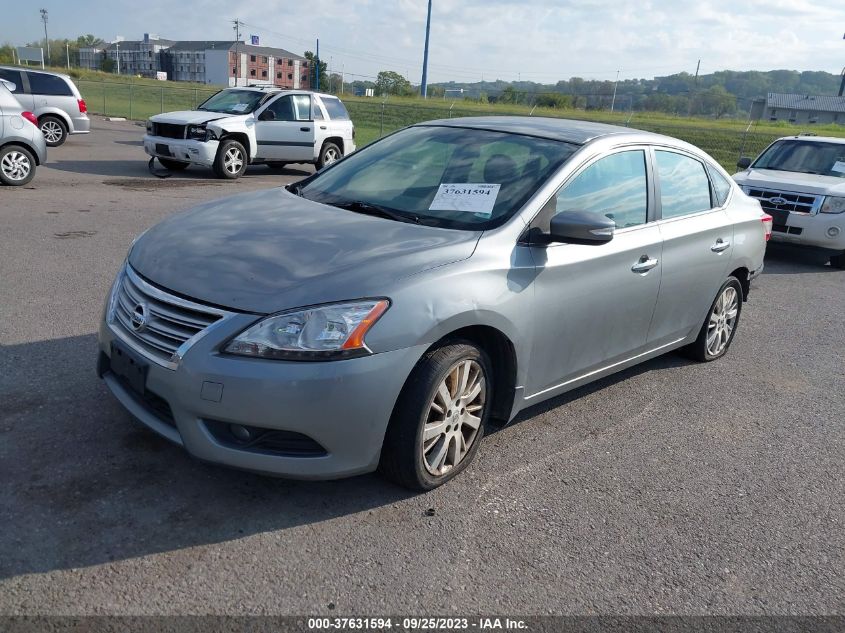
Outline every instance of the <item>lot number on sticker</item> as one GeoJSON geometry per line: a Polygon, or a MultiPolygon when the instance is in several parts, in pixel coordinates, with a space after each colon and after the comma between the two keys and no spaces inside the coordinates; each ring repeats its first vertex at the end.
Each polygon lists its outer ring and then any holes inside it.
{"type": "Polygon", "coordinates": [[[491,215],[499,192],[501,184],[474,183],[458,183],[456,184],[440,184],[438,191],[431,203],[429,210],[440,211],[457,211],[473,213],[489,216],[491,215]]]}

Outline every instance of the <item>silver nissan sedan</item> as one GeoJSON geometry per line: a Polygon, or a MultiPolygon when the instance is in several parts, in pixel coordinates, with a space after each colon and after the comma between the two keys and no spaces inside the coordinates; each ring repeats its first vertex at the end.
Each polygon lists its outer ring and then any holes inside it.
{"type": "Polygon", "coordinates": [[[732,342],[752,279],[761,272],[772,221],[705,152],[673,138],[602,124],[546,118],[488,117],[435,121],[411,126],[372,144],[296,184],[207,203],[161,222],[135,240],[109,294],[100,330],[99,374],[130,414],[199,459],[253,471],[298,478],[337,478],[376,470],[401,485],[424,491],[445,483],[471,463],[488,422],[508,423],[524,408],[680,347],[697,360],[710,362],[724,355],[732,342]]]}

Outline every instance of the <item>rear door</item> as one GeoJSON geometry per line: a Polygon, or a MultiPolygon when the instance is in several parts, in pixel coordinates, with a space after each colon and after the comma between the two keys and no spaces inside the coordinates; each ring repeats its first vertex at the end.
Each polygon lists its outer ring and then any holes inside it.
{"type": "Polygon", "coordinates": [[[609,217],[617,223],[612,241],[597,245],[557,244],[531,248],[536,263],[534,333],[528,389],[534,395],[553,390],[592,372],[630,358],[643,351],[659,290],[661,277],[661,234],[655,223],[651,222],[653,191],[650,184],[646,147],[618,149],[595,160],[570,179],[547,204],[531,226],[547,233],[549,220],[558,212],[583,211],[609,217]]]}
{"type": "Polygon", "coordinates": [[[656,178],[659,219],[657,223],[663,240],[663,277],[656,309],[649,336],[649,342],[656,345],[672,342],[685,337],[700,328],[711,304],[729,272],[733,248],[733,225],[724,208],[724,201],[713,188],[704,162],[695,156],[676,149],[655,147],[653,153],[656,178]]]}
{"type": "Polygon", "coordinates": [[[12,93],[20,104],[23,109],[31,111],[33,108],[31,95],[27,94],[26,87],[24,81],[24,73],[20,71],[11,69],[0,69],[0,78],[8,80],[15,84],[15,89],[12,93]]]}
{"type": "Polygon", "coordinates": [[[74,110],[78,112],[78,105],[76,97],[68,83],[62,78],[51,74],[28,71],[26,73],[29,84],[28,90],[32,94],[34,112],[38,115],[38,110],[49,106],[60,109],[70,115],[74,110]]]}
{"type": "Polygon", "coordinates": [[[311,96],[306,94],[288,94],[275,98],[257,113],[255,131],[257,146],[257,158],[264,160],[273,161],[304,162],[313,161],[315,153],[315,123],[311,117],[311,96]]]}
{"type": "Polygon", "coordinates": [[[329,117],[328,128],[331,136],[344,138],[344,147],[340,148],[346,153],[351,149],[353,138],[353,126],[349,114],[341,100],[335,97],[330,97],[326,96],[321,99],[329,117]]]}

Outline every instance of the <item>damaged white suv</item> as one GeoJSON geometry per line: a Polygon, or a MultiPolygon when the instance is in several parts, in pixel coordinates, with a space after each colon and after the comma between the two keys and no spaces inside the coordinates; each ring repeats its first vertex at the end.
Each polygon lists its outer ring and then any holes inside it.
{"type": "Polygon", "coordinates": [[[759,200],[763,209],[773,217],[772,240],[822,249],[830,255],[830,265],[845,270],[845,171],[845,138],[802,135],[781,138],[772,143],[753,161],[749,158],[741,158],[737,165],[743,171],[732,176],[746,194],[759,200]]]}
{"type": "Polygon", "coordinates": [[[241,177],[249,164],[261,163],[276,168],[292,163],[313,163],[320,169],[355,150],[353,124],[343,103],[336,96],[305,91],[255,87],[241,87],[221,90],[192,111],[179,111],[155,115],[148,120],[143,141],[145,152],[170,170],[181,170],[193,164],[211,167],[220,178],[234,179],[241,177]]]}

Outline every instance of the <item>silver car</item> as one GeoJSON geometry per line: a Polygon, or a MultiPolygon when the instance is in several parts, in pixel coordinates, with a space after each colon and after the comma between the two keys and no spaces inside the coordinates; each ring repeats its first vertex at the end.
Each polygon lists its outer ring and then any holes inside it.
{"type": "Polygon", "coordinates": [[[6,79],[16,85],[15,96],[25,110],[34,112],[49,147],[61,146],[70,134],[86,134],[90,132],[90,120],[87,114],[87,106],[78,89],[68,75],[43,71],[30,70],[16,67],[0,66],[0,79],[6,79]]]}
{"type": "Polygon", "coordinates": [[[33,113],[24,111],[11,92],[17,87],[12,83],[0,78],[0,184],[19,186],[29,183],[35,175],[36,167],[46,162],[46,144],[33,113]]]}
{"type": "Polygon", "coordinates": [[[108,297],[100,330],[98,372],[122,405],[146,425],[203,460],[244,469],[299,478],[333,478],[374,471],[413,489],[432,489],[464,470],[476,453],[487,421],[509,422],[521,409],[680,347],[700,361],[717,360],[729,350],[752,279],[761,272],[772,219],[703,151],[673,138],[618,127],[557,119],[493,117],[435,121],[409,127],[370,145],[294,185],[210,202],[152,227],[134,243],[108,297]]]}

